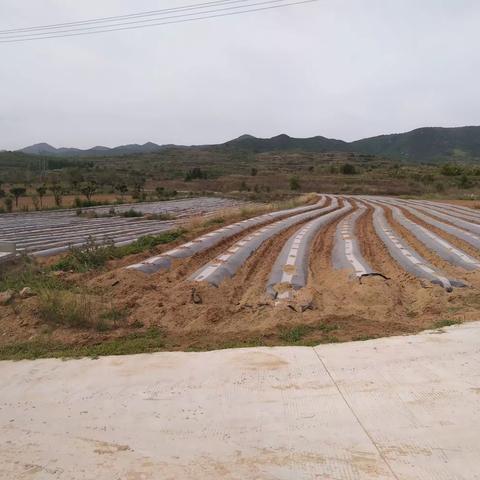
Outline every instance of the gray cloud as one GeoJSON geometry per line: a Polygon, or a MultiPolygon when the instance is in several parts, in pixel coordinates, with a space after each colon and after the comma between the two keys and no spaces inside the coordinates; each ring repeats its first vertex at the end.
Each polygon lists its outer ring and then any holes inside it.
{"type": "MultiPolygon", "coordinates": [[[[34,142],[46,141],[56,146],[88,147],[99,144],[111,146],[125,143],[142,142],[197,144],[223,141],[245,133],[266,137],[285,132],[293,136],[323,135],[347,140],[430,125],[443,126],[479,124],[480,100],[478,93],[480,29],[480,3],[476,1],[403,0],[321,1],[316,3],[265,12],[146,29],[89,36],[0,45],[0,148],[18,148],[34,142]]],[[[2,0],[0,29],[67,21],[182,5],[190,2],[169,0],[168,4],[151,0],[136,2],[112,0],[95,1],[39,0],[32,2],[2,0]]]]}

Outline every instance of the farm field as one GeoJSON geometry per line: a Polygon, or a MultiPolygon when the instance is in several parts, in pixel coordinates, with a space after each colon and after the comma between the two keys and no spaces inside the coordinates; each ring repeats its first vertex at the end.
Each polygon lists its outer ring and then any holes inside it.
{"type": "Polygon", "coordinates": [[[2,102],[0,164],[0,479],[113,480],[197,479],[248,480],[480,480],[479,406],[480,314],[480,141],[478,77],[480,2],[344,2],[312,0],[219,0],[196,3],[147,0],[129,8],[128,2],[68,1],[23,2],[3,0],[0,33],[2,102]]]}
{"type": "MultiPolygon", "coordinates": [[[[406,200],[390,197],[330,195],[311,195],[295,208],[270,210],[260,215],[251,212],[247,218],[231,216],[228,222],[212,214],[209,221],[147,251],[111,259],[99,268],[76,271],[64,262],[71,254],[33,261],[44,277],[56,279],[52,288],[63,299],[57,309],[67,308],[72,301],[77,309],[92,312],[89,322],[66,318],[63,323],[49,318],[51,298],[43,292],[25,299],[14,296],[10,304],[0,307],[2,357],[7,358],[26,356],[124,353],[122,342],[128,341],[132,351],[159,350],[201,350],[236,346],[293,344],[304,345],[363,339],[416,332],[428,328],[478,319],[480,312],[480,212],[465,206],[419,200],[406,200]],[[49,271],[59,259],[66,267],[49,271]]],[[[18,288],[36,280],[24,275],[25,265],[19,265],[24,280],[13,287],[18,288]]],[[[3,286],[8,284],[9,273],[4,273],[3,286]]]]}
{"type": "Polygon", "coordinates": [[[216,198],[200,197],[199,198],[159,202],[148,202],[116,205],[111,207],[92,207],[81,209],[79,216],[77,210],[63,210],[18,214],[0,215],[0,241],[16,242],[18,252],[31,253],[36,256],[50,256],[67,251],[71,245],[82,246],[91,239],[100,243],[107,239],[117,245],[127,245],[142,236],[159,234],[170,229],[187,217],[207,215],[222,209],[236,207],[244,203],[240,201],[216,198]]]}

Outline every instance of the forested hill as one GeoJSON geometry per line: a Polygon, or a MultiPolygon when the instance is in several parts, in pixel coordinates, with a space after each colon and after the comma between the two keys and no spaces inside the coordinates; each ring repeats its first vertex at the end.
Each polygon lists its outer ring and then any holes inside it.
{"type": "MultiPolygon", "coordinates": [[[[417,163],[445,161],[455,161],[480,162],[480,126],[468,126],[451,128],[430,127],[420,128],[405,133],[381,135],[350,142],[318,136],[307,138],[296,138],[283,134],[268,138],[260,138],[250,135],[244,135],[224,143],[215,145],[181,146],[176,148],[193,149],[208,149],[224,151],[247,151],[255,153],[281,151],[330,152],[352,152],[378,155],[394,159],[411,161],[417,163]]],[[[36,144],[20,150],[20,152],[35,155],[43,155],[65,157],[107,157],[134,154],[151,153],[175,147],[175,145],[160,145],[149,142],[143,145],[133,144],[110,148],[106,147],[95,147],[84,150],[73,148],[56,148],[46,143],[36,144]]]]}
{"type": "Polygon", "coordinates": [[[475,160],[480,161],[480,126],[469,126],[465,127],[449,128],[430,127],[416,129],[406,133],[385,135],[373,137],[352,142],[348,145],[352,150],[364,153],[377,154],[389,157],[408,159],[418,162],[446,159],[457,160],[475,160]]]}
{"type": "Polygon", "coordinates": [[[261,139],[248,135],[244,135],[218,147],[225,148],[239,148],[259,152],[268,151],[297,150],[321,152],[332,151],[344,151],[379,155],[395,159],[402,159],[420,163],[450,160],[480,161],[480,126],[449,128],[432,127],[420,128],[406,133],[383,135],[364,139],[352,142],[346,142],[319,136],[308,138],[293,138],[286,135],[281,135],[267,139],[261,139]]]}

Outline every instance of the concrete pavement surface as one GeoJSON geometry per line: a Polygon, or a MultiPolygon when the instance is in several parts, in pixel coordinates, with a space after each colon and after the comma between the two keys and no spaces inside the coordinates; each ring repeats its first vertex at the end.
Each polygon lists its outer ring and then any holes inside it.
{"type": "Polygon", "coordinates": [[[94,479],[98,480],[203,479],[349,479],[418,479],[455,480],[480,478],[480,322],[417,335],[321,346],[235,349],[202,353],[177,352],[63,361],[51,360],[0,362],[0,479],[94,479]]]}

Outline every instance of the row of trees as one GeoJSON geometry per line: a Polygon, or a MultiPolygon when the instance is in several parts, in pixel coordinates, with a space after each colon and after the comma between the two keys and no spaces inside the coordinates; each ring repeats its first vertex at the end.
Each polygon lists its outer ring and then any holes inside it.
{"type": "MultiPolygon", "coordinates": [[[[49,193],[53,196],[55,206],[61,207],[64,196],[72,192],[63,185],[59,183],[53,183],[47,186],[46,184],[38,186],[32,191],[30,196],[36,210],[42,210],[44,197],[49,193]]],[[[13,186],[6,191],[0,187],[0,199],[2,199],[7,211],[11,213],[14,204],[18,209],[19,203],[19,199],[27,195],[27,188],[20,186],[13,186]]],[[[144,190],[145,184],[145,179],[137,180],[131,188],[125,183],[119,183],[114,186],[114,190],[120,195],[122,202],[126,194],[131,193],[134,198],[141,200],[146,200],[146,195],[144,190]]],[[[85,196],[86,202],[81,202],[83,207],[93,203],[93,197],[99,190],[98,184],[94,181],[88,181],[77,186],[77,192],[85,196]]],[[[163,187],[156,187],[155,194],[159,200],[177,196],[177,191],[168,190],[163,187]]]]}
{"type": "MultiPolygon", "coordinates": [[[[48,188],[44,185],[40,186],[35,189],[35,195],[31,197],[34,201],[35,207],[40,207],[40,210],[43,206],[43,199],[49,190],[52,192],[57,206],[61,206],[61,201],[63,193],[60,185],[53,184],[48,188]]],[[[7,211],[11,212],[13,209],[13,202],[18,209],[18,207],[20,198],[26,195],[27,191],[26,187],[16,186],[9,188],[8,195],[5,190],[0,188],[0,196],[3,200],[7,211]]]]}
{"type": "MultiPolygon", "coordinates": [[[[43,208],[43,198],[49,193],[53,196],[54,202],[57,207],[62,206],[63,197],[71,192],[65,186],[59,183],[54,183],[48,186],[44,185],[37,186],[31,196],[34,207],[38,210],[43,208]]],[[[9,188],[8,192],[0,187],[0,199],[3,199],[7,211],[11,212],[13,209],[13,203],[18,208],[20,198],[26,196],[28,190],[24,187],[16,186],[9,188]]],[[[78,186],[78,191],[86,198],[87,202],[91,202],[94,194],[97,193],[98,187],[95,181],[90,181],[78,186]]],[[[115,191],[118,192],[123,200],[125,195],[130,191],[128,187],[125,183],[121,183],[115,186],[115,191]]],[[[144,182],[135,186],[134,192],[140,194],[143,192],[144,182]]]]}

